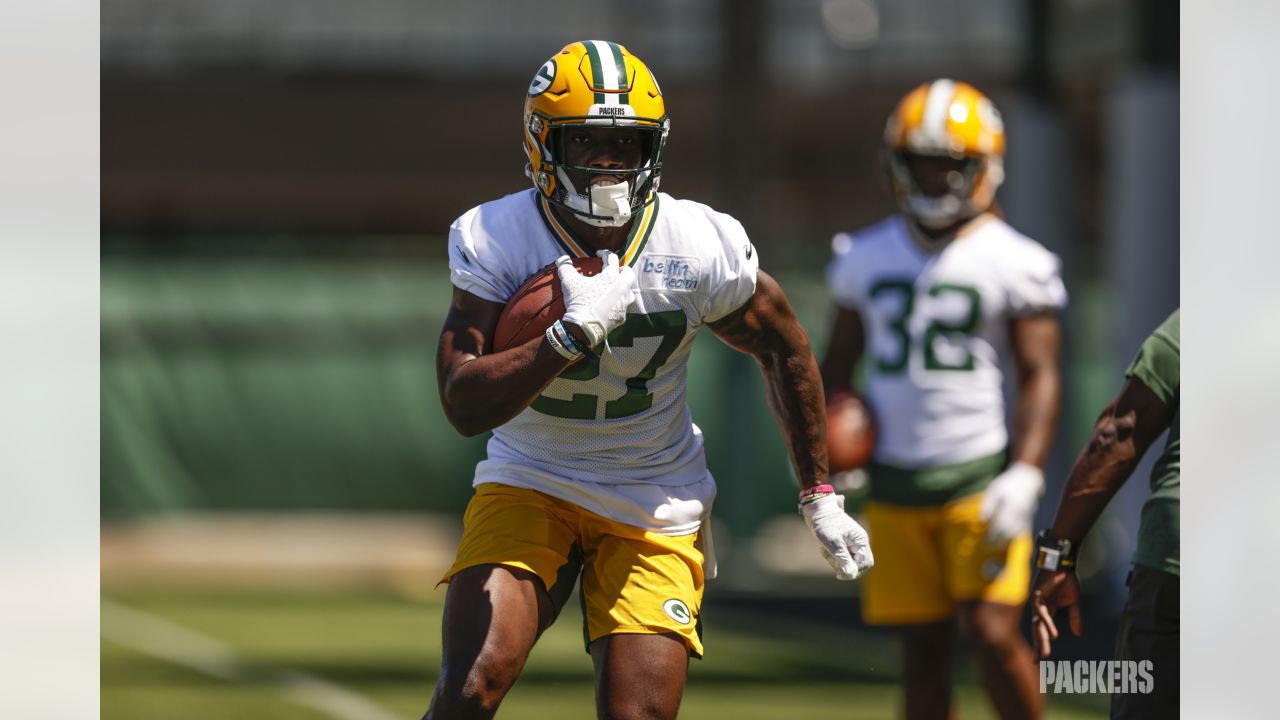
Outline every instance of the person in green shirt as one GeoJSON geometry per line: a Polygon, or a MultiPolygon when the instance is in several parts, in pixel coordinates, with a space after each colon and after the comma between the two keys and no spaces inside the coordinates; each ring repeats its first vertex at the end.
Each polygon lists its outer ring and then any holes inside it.
{"type": "Polygon", "coordinates": [[[1036,557],[1038,572],[1031,595],[1033,640],[1041,658],[1046,658],[1059,635],[1053,616],[1065,608],[1072,633],[1078,636],[1082,630],[1075,559],[1081,542],[1114,494],[1122,486],[1152,443],[1167,429],[1170,435],[1150,478],[1152,494],[1143,507],[1128,596],[1118,631],[1116,654],[1118,660],[1151,661],[1153,684],[1150,694],[1113,694],[1110,718],[1178,717],[1179,687],[1179,508],[1180,474],[1179,431],[1180,379],[1180,309],[1176,311],[1147,339],[1126,372],[1126,381],[1118,396],[1102,411],[1089,441],[1073,467],[1051,528],[1040,535],[1036,557]]]}

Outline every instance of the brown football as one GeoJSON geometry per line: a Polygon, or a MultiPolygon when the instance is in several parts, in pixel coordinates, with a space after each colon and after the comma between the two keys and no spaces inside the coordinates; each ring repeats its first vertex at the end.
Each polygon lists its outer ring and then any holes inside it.
{"type": "Polygon", "coordinates": [[[839,391],[826,398],[827,443],[830,473],[844,472],[858,468],[870,461],[876,440],[874,420],[869,407],[861,397],[849,391],[839,391]]]}
{"type": "MultiPolygon", "coordinates": [[[[564,315],[565,311],[560,282],[555,265],[551,264],[536,273],[517,289],[508,301],[499,317],[493,340],[494,351],[498,352],[520,345],[544,334],[547,328],[564,315]]],[[[573,259],[573,266],[584,276],[593,276],[601,271],[603,263],[599,256],[573,259]]]]}

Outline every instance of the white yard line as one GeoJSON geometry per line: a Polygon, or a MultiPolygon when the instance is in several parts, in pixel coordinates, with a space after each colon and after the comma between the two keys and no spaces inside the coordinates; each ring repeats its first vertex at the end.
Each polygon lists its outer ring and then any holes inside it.
{"type": "Polygon", "coordinates": [[[328,680],[296,670],[272,668],[253,662],[230,646],[160,617],[103,600],[101,604],[103,638],[138,652],[189,668],[209,676],[230,682],[252,681],[261,685],[263,672],[269,673],[269,679],[281,696],[297,704],[313,708],[337,720],[404,720],[385,711],[363,696],[328,680]]]}

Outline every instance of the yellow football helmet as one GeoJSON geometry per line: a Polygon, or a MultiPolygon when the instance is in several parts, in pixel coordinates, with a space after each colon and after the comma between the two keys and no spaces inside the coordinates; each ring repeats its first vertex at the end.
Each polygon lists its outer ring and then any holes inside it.
{"type": "Polygon", "coordinates": [[[902,211],[924,227],[938,229],[983,212],[990,208],[1004,176],[1002,163],[1005,147],[1005,134],[1001,116],[991,101],[971,85],[946,78],[919,85],[903,98],[887,122],[884,138],[890,181],[898,204],[902,211]],[[940,195],[925,193],[910,169],[910,155],[944,157],[966,161],[946,174],[946,191],[940,195]]]}
{"type": "Polygon", "coordinates": [[[531,82],[524,108],[524,145],[528,161],[526,172],[538,190],[551,202],[565,208],[584,221],[597,226],[622,226],[634,213],[653,201],[660,180],[663,152],[670,126],[660,88],[646,65],[620,45],[609,41],[587,40],[569,44],[543,64],[531,82]],[[605,169],[566,165],[563,128],[572,125],[604,126],[640,130],[645,138],[640,166],[622,169],[605,169]],[[587,172],[589,193],[574,187],[565,169],[587,172]],[[594,186],[589,178],[601,175],[623,176],[623,185],[594,186]]]}

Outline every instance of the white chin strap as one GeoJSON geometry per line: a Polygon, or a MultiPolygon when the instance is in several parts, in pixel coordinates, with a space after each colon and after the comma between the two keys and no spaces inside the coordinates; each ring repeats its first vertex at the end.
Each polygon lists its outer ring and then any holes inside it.
{"type": "Polygon", "coordinates": [[[566,188],[565,202],[580,220],[596,227],[619,227],[627,223],[631,218],[630,183],[626,181],[610,184],[593,184],[590,189],[590,201],[585,195],[578,193],[566,174],[561,169],[558,173],[561,184],[566,188]]]}

